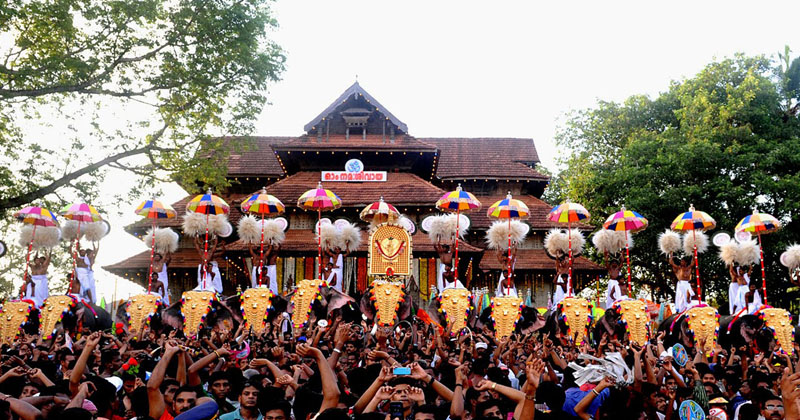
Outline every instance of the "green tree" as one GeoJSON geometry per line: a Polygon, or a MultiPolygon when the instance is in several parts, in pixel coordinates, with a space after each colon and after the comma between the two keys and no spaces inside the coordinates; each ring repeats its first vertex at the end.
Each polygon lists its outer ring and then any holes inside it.
{"type": "MultiPolygon", "coordinates": [[[[657,237],[679,213],[686,211],[690,204],[711,214],[718,221],[718,230],[732,231],[737,222],[755,208],[773,215],[787,223],[779,233],[763,237],[767,269],[767,286],[769,303],[788,307],[792,295],[784,292],[790,287],[786,269],[779,265],[777,257],[791,240],[797,240],[800,224],[790,218],[800,207],[800,177],[796,169],[800,163],[800,122],[796,115],[788,112],[795,103],[783,86],[780,68],[767,58],[738,56],[712,63],[692,78],[672,83],[668,90],[654,98],[634,96],[621,103],[601,102],[594,108],[573,112],[559,132],[557,142],[572,151],[562,162],[565,168],[553,194],[559,199],[567,197],[584,204],[595,215],[594,223],[599,225],[604,217],[624,205],[641,213],[651,221],[648,230],[635,234],[636,244],[632,256],[638,282],[652,286],[663,299],[674,294],[673,276],[658,248],[657,237]]],[[[715,254],[718,250],[712,246],[701,258],[701,279],[710,298],[722,303],[727,299],[728,275],[715,254]]]]}
{"type": "Polygon", "coordinates": [[[265,103],[267,84],[279,78],[285,60],[280,48],[268,39],[268,31],[276,26],[266,0],[183,0],[171,2],[160,0],[117,1],[97,0],[9,0],[0,5],[0,58],[0,160],[0,211],[19,207],[70,186],[83,194],[81,180],[109,166],[129,171],[151,182],[158,177],[174,177],[186,183],[196,182],[224,186],[224,168],[196,153],[201,146],[212,150],[223,149],[223,140],[210,140],[209,134],[247,134],[265,103]],[[69,140],[37,142],[25,137],[23,128],[47,123],[56,114],[73,113],[72,124],[90,127],[69,140]],[[135,111],[123,125],[103,119],[103,111],[113,108],[135,111]]]}
{"type": "Polygon", "coordinates": [[[269,0],[147,0],[125,1],[93,0],[7,0],[0,3],[0,210],[3,238],[14,253],[0,260],[0,276],[12,270],[19,275],[19,250],[9,220],[10,212],[33,202],[57,211],[64,203],[79,199],[92,202],[98,197],[99,185],[108,173],[128,172],[138,180],[134,192],[117,191],[118,198],[140,197],[143,188],[151,188],[159,181],[177,181],[185,187],[226,187],[225,166],[217,164],[231,151],[223,136],[249,134],[267,99],[267,87],[279,78],[284,68],[284,51],[269,38],[277,24],[272,15],[269,0]]]}

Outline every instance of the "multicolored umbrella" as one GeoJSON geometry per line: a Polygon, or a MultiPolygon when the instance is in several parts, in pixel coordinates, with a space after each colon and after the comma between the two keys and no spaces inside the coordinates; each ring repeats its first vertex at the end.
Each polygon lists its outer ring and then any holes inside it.
{"type": "Polygon", "coordinates": [[[55,215],[51,211],[37,206],[28,206],[14,213],[13,216],[20,222],[37,226],[49,227],[58,226],[58,221],[55,215]]]}
{"type": "Polygon", "coordinates": [[[488,208],[487,212],[487,216],[491,218],[508,220],[509,229],[508,230],[508,269],[507,278],[511,277],[512,266],[511,261],[511,220],[515,219],[519,220],[528,218],[530,214],[528,207],[524,202],[512,198],[510,191],[509,191],[505,199],[497,201],[488,208]]]}
{"type": "Polygon", "coordinates": [[[767,234],[778,230],[781,226],[781,222],[770,214],[764,213],[760,213],[755,209],[752,214],[744,217],[735,227],[735,232],[742,231],[757,234],[767,234]]]}
{"type": "Polygon", "coordinates": [[[206,194],[196,196],[187,203],[185,210],[208,215],[228,214],[230,210],[230,206],[221,198],[211,193],[209,189],[206,194]]]}
{"type": "Polygon", "coordinates": [[[320,277],[322,277],[321,231],[321,225],[320,220],[322,211],[326,211],[333,210],[341,206],[342,202],[338,196],[330,190],[323,188],[320,181],[316,189],[308,190],[300,196],[297,202],[298,207],[308,210],[316,210],[318,213],[318,221],[317,225],[318,233],[318,256],[320,277]]]}
{"type": "Polygon", "coordinates": [[[626,231],[633,233],[643,230],[648,226],[648,220],[638,213],[631,210],[626,210],[624,205],[621,210],[609,216],[602,226],[606,229],[616,231],[626,231]]]}
{"type": "Polygon", "coordinates": [[[590,217],[590,214],[586,208],[580,204],[568,200],[552,208],[548,214],[547,218],[550,222],[569,224],[584,221],[588,221],[590,217]]]}
{"type": "Polygon", "coordinates": [[[567,224],[568,228],[569,248],[569,269],[567,283],[568,297],[572,294],[571,282],[573,262],[573,256],[571,244],[571,223],[583,221],[588,221],[590,214],[585,207],[580,204],[568,200],[563,203],[556,206],[548,213],[547,220],[556,223],[567,224]]]}
{"type": "MultiPolygon", "coordinates": [[[[691,231],[694,237],[697,230],[704,231],[712,229],[716,226],[716,221],[709,215],[705,212],[696,210],[691,204],[689,210],[677,216],[671,224],[670,229],[678,231],[691,231]]],[[[697,296],[702,301],[699,264],[696,242],[695,239],[694,252],[694,260],[696,268],[696,274],[697,296]]]]}
{"type": "Polygon", "coordinates": [[[487,213],[487,217],[498,219],[516,219],[520,220],[528,218],[530,214],[528,207],[524,202],[512,198],[510,191],[505,199],[497,201],[488,208],[487,213]]]}
{"type": "Polygon", "coordinates": [[[276,197],[267,193],[264,187],[258,192],[253,194],[248,197],[242,202],[241,207],[242,211],[261,215],[262,219],[260,224],[261,228],[260,253],[259,266],[259,288],[263,280],[263,264],[264,222],[263,220],[265,216],[276,216],[285,212],[285,205],[276,197]]]}
{"type": "Polygon", "coordinates": [[[60,212],[63,218],[83,223],[87,223],[101,221],[102,218],[95,208],[91,205],[86,203],[77,203],[66,206],[60,212]]]}
{"type": "Polygon", "coordinates": [[[463,190],[460,183],[455,190],[444,194],[435,204],[438,209],[448,212],[458,212],[474,210],[481,207],[480,201],[472,194],[463,190]]]}
{"type": "Polygon", "coordinates": [[[158,219],[166,219],[175,218],[177,215],[176,211],[169,205],[165,205],[160,201],[153,198],[142,202],[135,210],[135,214],[146,218],[152,220],[152,238],[150,263],[148,273],[148,293],[151,292],[153,264],[155,245],[155,221],[158,219]]]}
{"type": "MultiPolygon", "coordinates": [[[[35,206],[28,206],[14,213],[12,217],[25,224],[29,224],[33,225],[33,231],[26,255],[26,263],[24,272],[23,283],[28,277],[29,259],[36,232],[37,226],[50,227],[58,226],[58,221],[55,215],[50,210],[35,206]]],[[[24,297],[24,286],[20,298],[24,297]]],[[[5,247],[3,247],[3,253],[5,253],[5,247]]]]}
{"type": "Polygon", "coordinates": [[[267,216],[276,216],[285,213],[285,206],[279,199],[272,195],[266,193],[266,190],[262,188],[259,192],[253,194],[248,197],[242,202],[241,207],[242,211],[261,215],[262,217],[267,216]]]}
{"type": "Polygon", "coordinates": [[[687,212],[682,213],[675,218],[671,224],[670,228],[673,230],[680,231],[697,230],[704,231],[712,229],[716,227],[716,221],[706,212],[695,210],[692,204],[687,212]]]}
{"type": "Polygon", "coordinates": [[[609,216],[602,226],[606,229],[616,231],[625,231],[626,235],[626,256],[628,276],[628,292],[631,293],[631,274],[630,255],[627,237],[628,233],[634,233],[645,229],[648,224],[648,220],[635,211],[629,210],[622,206],[621,210],[609,216]]]}
{"type": "Polygon", "coordinates": [[[177,215],[176,211],[169,205],[166,205],[155,199],[150,199],[142,202],[135,210],[135,214],[150,219],[164,219],[175,218],[177,215]]]}
{"type": "Polygon", "coordinates": [[[393,222],[399,219],[400,213],[395,206],[385,202],[382,196],[381,196],[379,201],[373,203],[365,207],[360,213],[360,218],[365,221],[370,223],[379,224],[389,222],[393,222]]]}
{"type": "Polygon", "coordinates": [[[764,304],[767,305],[766,284],[765,269],[762,244],[761,239],[761,234],[768,234],[777,231],[781,226],[781,222],[772,215],[765,213],[759,213],[755,208],[752,214],[744,217],[735,227],[735,232],[743,231],[756,234],[758,238],[762,276],[762,292],[764,296],[764,304]]]}
{"type": "Polygon", "coordinates": [[[230,211],[230,207],[223,199],[218,196],[214,195],[209,188],[205,194],[198,195],[188,202],[186,206],[186,211],[204,214],[206,215],[206,230],[204,244],[203,262],[201,276],[205,276],[205,272],[208,261],[208,248],[209,226],[209,219],[210,215],[215,215],[226,214],[230,211]]]}
{"type": "Polygon", "coordinates": [[[480,208],[482,203],[472,194],[463,190],[459,183],[456,189],[445,194],[434,204],[437,208],[446,212],[456,212],[456,230],[454,263],[455,275],[455,280],[458,280],[458,251],[459,237],[458,233],[460,229],[459,225],[461,212],[466,212],[480,208]]]}

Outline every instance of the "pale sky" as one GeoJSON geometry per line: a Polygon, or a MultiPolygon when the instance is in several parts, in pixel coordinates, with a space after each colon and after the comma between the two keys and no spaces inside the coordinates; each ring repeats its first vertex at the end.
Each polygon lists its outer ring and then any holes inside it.
{"type": "MultiPolygon", "coordinates": [[[[787,44],[795,47],[794,56],[800,55],[800,1],[762,3],[721,1],[707,2],[653,2],[411,1],[319,1],[279,0],[273,9],[280,26],[273,39],[287,51],[287,68],[282,80],[270,88],[270,102],[256,125],[256,135],[300,135],[304,126],[358,78],[362,86],[409,127],[410,134],[421,137],[533,137],[544,165],[552,169],[558,152],[552,140],[560,117],[570,110],[592,106],[598,99],[620,101],[633,94],[655,94],[668,88],[670,81],[691,76],[713,60],[737,53],[774,55],[787,44]]],[[[111,264],[148,248],[120,230],[137,217],[112,218],[113,232],[104,242],[106,251],[99,256],[99,265],[111,264]]],[[[101,295],[111,296],[114,276],[107,275],[98,286],[101,295]]],[[[182,198],[180,188],[170,187],[164,197],[168,203],[182,198]]],[[[119,293],[126,296],[132,289],[119,282],[119,293]]]]}

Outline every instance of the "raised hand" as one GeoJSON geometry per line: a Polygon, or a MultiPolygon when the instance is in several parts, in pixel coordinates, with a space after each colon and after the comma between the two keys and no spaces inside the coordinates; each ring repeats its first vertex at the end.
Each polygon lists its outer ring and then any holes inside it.
{"type": "Polygon", "coordinates": [[[277,378],[276,382],[278,386],[282,388],[291,385],[293,382],[293,378],[292,376],[288,374],[284,374],[277,378]]]}
{"type": "Polygon", "coordinates": [[[378,379],[381,383],[385,383],[392,379],[394,376],[392,369],[393,368],[387,367],[382,367],[380,372],[379,375],[378,379]]]}
{"type": "Polygon", "coordinates": [[[489,390],[494,384],[495,383],[489,380],[483,380],[473,386],[473,388],[477,391],[482,391],[489,390]]]}
{"type": "Polygon", "coordinates": [[[531,362],[529,362],[525,368],[525,385],[521,391],[529,395],[536,394],[536,389],[539,388],[539,382],[544,371],[545,365],[543,359],[535,359],[531,362]]]}
{"type": "Polygon", "coordinates": [[[419,405],[425,404],[425,395],[422,389],[415,387],[411,387],[409,391],[408,396],[409,400],[419,405]]]}
{"type": "Polygon", "coordinates": [[[425,371],[418,363],[413,363],[408,366],[411,370],[410,376],[414,379],[423,381],[427,380],[429,375],[425,371]]]}
{"type": "Polygon", "coordinates": [[[387,400],[391,398],[394,393],[394,388],[391,386],[381,386],[376,393],[374,398],[378,400],[379,401],[387,400]]]}

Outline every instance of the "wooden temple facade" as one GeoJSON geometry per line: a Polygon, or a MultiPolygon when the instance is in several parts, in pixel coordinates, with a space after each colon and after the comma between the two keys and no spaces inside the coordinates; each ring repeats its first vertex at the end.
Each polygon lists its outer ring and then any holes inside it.
{"type": "MultiPolygon", "coordinates": [[[[296,137],[264,137],[230,138],[230,142],[245,142],[244,153],[231,153],[227,162],[232,188],[217,193],[231,205],[230,222],[235,227],[242,216],[240,205],[244,198],[263,187],[286,204],[289,226],[277,266],[280,288],[288,291],[297,279],[313,278],[317,271],[317,245],[314,231],[317,215],[295,207],[297,197],[320,182],[342,198],[342,208],[322,215],[332,220],[345,219],[360,223],[365,240],[359,250],[345,259],[344,286],[355,295],[368,286],[366,232],[368,226],[357,218],[361,209],[382,197],[417,224],[417,230],[413,237],[414,276],[420,288],[422,298],[429,298],[430,286],[436,283],[436,254],[428,237],[419,227],[422,218],[437,213],[434,204],[439,197],[459,185],[476,195],[485,207],[467,214],[471,222],[469,234],[459,247],[459,278],[470,288],[485,287],[492,291],[497,285],[500,267],[495,251],[485,249],[485,232],[492,222],[484,213],[487,207],[509,192],[529,205],[531,232],[519,250],[516,267],[518,290],[532,289],[534,303],[544,305],[551,294],[555,265],[543,248],[544,234],[555,225],[545,220],[550,207],[540,198],[550,179],[534,169],[539,160],[533,140],[521,138],[420,138],[409,135],[407,127],[356,82],[327,108],[304,127],[304,134],[296,137]],[[327,171],[342,173],[347,162],[355,158],[363,163],[364,171],[386,172],[378,181],[334,181],[335,174],[323,179],[327,171]]],[[[217,258],[227,294],[233,293],[237,285],[248,286],[252,263],[248,249],[238,240],[235,230],[231,237],[219,239],[225,249],[224,258],[217,258]]],[[[183,291],[195,287],[200,256],[195,250],[191,238],[182,236],[179,250],[173,255],[169,267],[170,289],[173,300],[183,291]]],[[[140,284],[145,284],[150,255],[147,251],[103,268],[140,284]]],[[[587,259],[577,258],[574,265],[577,290],[595,280],[602,269],[587,259]]],[[[138,237],[144,235],[150,225],[145,221],[128,226],[125,230],[138,237]]],[[[182,218],[158,221],[159,225],[181,233],[182,218]]],[[[181,216],[193,194],[172,205],[181,216]]]]}

